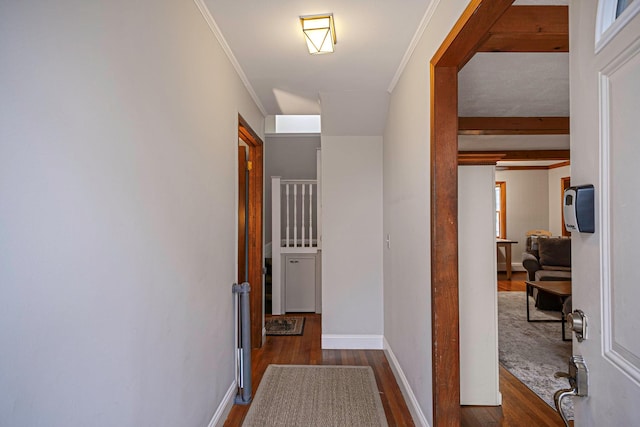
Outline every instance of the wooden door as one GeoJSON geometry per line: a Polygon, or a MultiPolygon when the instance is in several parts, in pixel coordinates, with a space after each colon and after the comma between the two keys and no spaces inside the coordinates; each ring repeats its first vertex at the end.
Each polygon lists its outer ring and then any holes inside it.
{"type": "Polygon", "coordinates": [[[247,231],[247,193],[247,159],[246,146],[240,145],[238,148],[238,284],[247,281],[247,231]]]}
{"type": "Polygon", "coordinates": [[[251,287],[250,297],[251,341],[254,348],[262,347],[263,337],[262,333],[264,321],[263,310],[263,219],[262,211],[263,207],[263,142],[239,114],[238,119],[238,136],[247,146],[248,151],[247,172],[247,190],[246,243],[247,247],[246,254],[247,275],[246,279],[251,287]]]}

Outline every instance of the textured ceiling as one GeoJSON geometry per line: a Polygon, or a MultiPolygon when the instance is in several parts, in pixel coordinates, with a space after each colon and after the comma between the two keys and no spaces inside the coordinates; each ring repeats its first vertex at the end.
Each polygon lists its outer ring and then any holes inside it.
{"type": "Polygon", "coordinates": [[[463,117],[470,116],[569,116],[569,53],[477,53],[459,73],[459,115],[463,117]]]}

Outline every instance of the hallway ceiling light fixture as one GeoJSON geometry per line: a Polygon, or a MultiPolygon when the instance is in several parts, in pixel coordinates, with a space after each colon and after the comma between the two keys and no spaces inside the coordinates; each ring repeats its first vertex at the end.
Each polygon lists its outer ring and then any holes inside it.
{"type": "Polygon", "coordinates": [[[337,44],[333,18],[333,14],[322,14],[324,15],[301,16],[300,19],[307,46],[310,54],[321,54],[334,52],[334,45],[337,44]]]}

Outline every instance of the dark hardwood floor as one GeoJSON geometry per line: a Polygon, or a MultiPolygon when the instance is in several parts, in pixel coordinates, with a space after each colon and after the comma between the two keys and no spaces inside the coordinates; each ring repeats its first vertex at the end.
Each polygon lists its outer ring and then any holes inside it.
{"type": "Polygon", "coordinates": [[[500,371],[500,389],[503,399],[502,406],[498,407],[482,406],[462,406],[461,411],[461,423],[462,427],[491,426],[516,427],[521,426],[551,426],[564,427],[564,423],[558,414],[540,398],[509,372],[501,366],[500,371]]]}
{"type": "Polygon", "coordinates": [[[524,292],[526,289],[525,282],[527,279],[527,272],[513,272],[511,280],[506,279],[506,273],[498,273],[498,291],[520,291],[524,292]]]}
{"type": "MultiPolygon", "coordinates": [[[[500,366],[500,389],[503,398],[502,407],[462,406],[461,426],[554,426],[563,427],[564,425],[559,415],[539,397],[508,371],[500,366]]],[[[520,291],[524,292],[526,288],[527,272],[513,272],[511,280],[506,279],[506,273],[498,273],[498,292],[520,291]]]]}
{"type": "MultiPolygon", "coordinates": [[[[314,314],[302,314],[306,318],[303,336],[268,336],[265,346],[252,352],[253,388],[255,393],[268,364],[287,364],[368,365],[373,368],[387,419],[390,426],[414,426],[411,416],[383,351],[379,350],[321,350],[321,316],[314,314]]],[[[562,420],[556,412],[505,369],[500,367],[500,388],[503,398],[502,407],[461,406],[461,425],[465,427],[506,426],[563,426],[562,420]]],[[[515,272],[510,281],[503,276],[498,278],[498,287],[500,291],[525,291],[525,273],[515,272]]],[[[250,406],[234,405],[224,425],[229,426],[240,426],[250,406]]]]}
{"type": "MultiPolygon", "coordinates": [[[[372,367],[375,375],[386,416],[390,426],[414,426],[411,416],[385,355],[382,350],[321,350],[321,316],[314,314],[295,314],[306,317],[303,336],[268,336],[266,343],[262,348],[252,352],[252,374],[254,396],[268,364],[334,365],[368,365],[372,367]]],[[[240,426],[250,406],[234,405],[224,425],[229,426],[240,426]]]]}

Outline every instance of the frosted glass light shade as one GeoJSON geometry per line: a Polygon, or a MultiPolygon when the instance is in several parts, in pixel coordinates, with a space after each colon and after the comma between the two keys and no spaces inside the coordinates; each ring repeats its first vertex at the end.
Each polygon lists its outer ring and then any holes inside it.
{"type": "Polygon", "coordinates": [[[306,16],[300,17],[303,33],[304,33],[309,53],[313,54],[332,53],[336,42],[335,30],[333,21],[333,17],[330,13],[329,15],[322,15],[306,16]]]}

